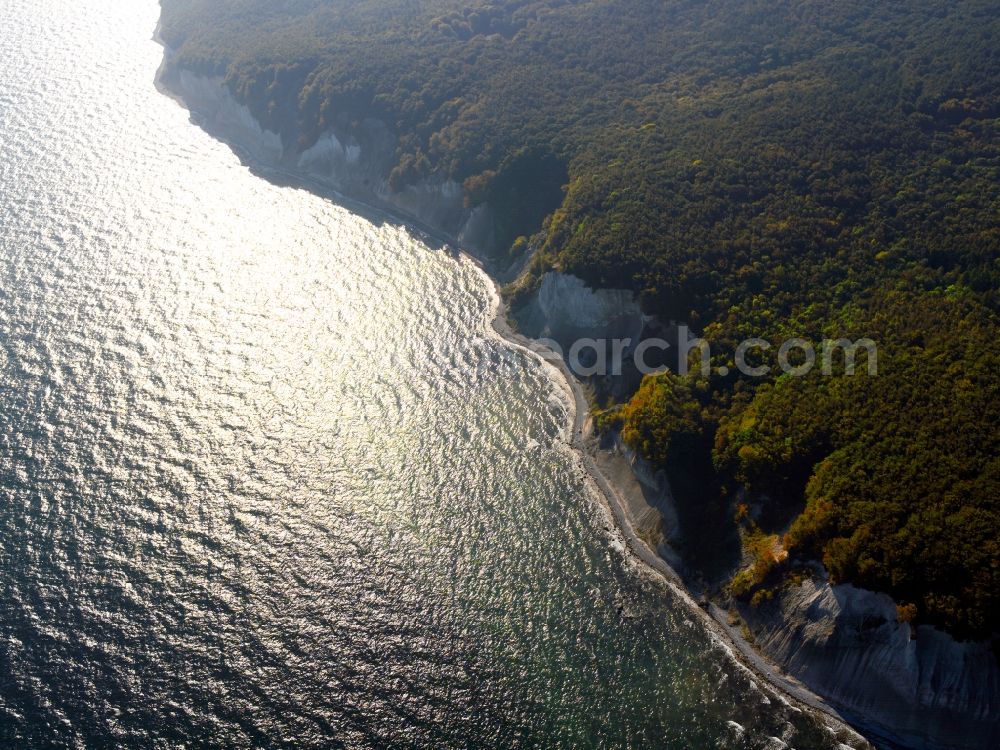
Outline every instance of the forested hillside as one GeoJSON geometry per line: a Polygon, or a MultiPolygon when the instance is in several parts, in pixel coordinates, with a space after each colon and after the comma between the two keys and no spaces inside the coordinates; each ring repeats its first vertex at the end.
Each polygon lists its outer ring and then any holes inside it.
{"type": "Polygon", "coordinates": [[[963,638],[995,636],[1000,586],[1000,326],[1000,9],[994,0],[773,0],[471,0],[164,0],[162,35],[178,52],[177,65],[225,77],[231,90],[264,124],[305,148],[334,122],[357,127],[364,117],[380,117],[398,137],[395,189],[438,172],[464,183],[470,204],[487,201],[498,210],[505,246],[539,246],[521,290],[550,267],[576,274],[593,285],[632,288],[650,313],[687,322],[712,342],[718,365],[730,366],[736,342],[748,337],[871,338],[878,343],[879,374],[829,377],[660,376],[648,379],[630,404],[608,415],[628,442],[656,462],[696,469],[707,488],[700,501],[740,517],[750,499],[765,510],[746,525],[752,539],[770,538],[769,557],[733,582],[736,593],[758,596],[803,558],[821,558],[833,578],[893,594],[906,618],[938,625],[963,638]]]}

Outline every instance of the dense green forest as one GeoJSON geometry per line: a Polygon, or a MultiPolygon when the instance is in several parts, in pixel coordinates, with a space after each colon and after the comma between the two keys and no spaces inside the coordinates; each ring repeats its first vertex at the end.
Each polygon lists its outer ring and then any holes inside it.
{"type": "Polygon", "coordinates": [[[185,68],[225,76],[229,88],[269,127],[305,148],[333,123],[349,128],[377,116],[399,137],[394,188],[440,172],[464,183],[470,203],[489,201],[500,213],[501,235],[514,251],[538,247],[520,291],[551,267],[576,274],[593,285],[632,288],[650,313],[689,323],[713,344],[717,364],[730,366],[736,343],[746,337],[871,338],[878,343],[879,375],[744,378],[661,375],[647,379],[633,400],[604,419],[652,461],[698,469],[707,489],[699,501],[747,527],[748,539],[772,538],[770,562],[736,578],[735,593],[758,597],[802,560],[821,558],[834,581],[847,581],[892,594],[908,619],[935,624],[963,638],[995,636],[1000,586],[1000,326],[1000,10],[994,0],[772,0],[470,0],[164,0],[162,33],[185,68]],[[764,512],[744,517],[748,501],[764,512]]]}

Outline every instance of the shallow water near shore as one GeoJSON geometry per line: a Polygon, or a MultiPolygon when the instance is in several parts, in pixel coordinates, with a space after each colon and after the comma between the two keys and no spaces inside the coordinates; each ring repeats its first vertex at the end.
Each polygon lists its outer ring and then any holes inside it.
{"type": "Polygon", "coordinates": [[[338,747],[446,746],[834,748],[838,741],[823,722],[786,705],[734,663],[672,591],[629,557],[566,444],[567,408],[562,392],[532,356],[507,346],[488,330],[495,297],[471,262],[427,245],[405,228],[364,218],[312,194],[259,179],[152,85],[163,50],[150,38],[159,13],[155,2],[65,3],[6,0],[0,47],[0,425],[0,747],[338,747]]]}

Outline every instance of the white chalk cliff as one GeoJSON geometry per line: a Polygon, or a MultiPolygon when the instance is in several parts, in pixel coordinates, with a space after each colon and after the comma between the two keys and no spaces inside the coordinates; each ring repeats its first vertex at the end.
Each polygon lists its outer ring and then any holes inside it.
{"type": "Polygon", "coordinates": [[[745,605],[740,611],[761,650],[806,685],[871,726],[876,724],[882,734],[912,747],[977,749],[1000,746],[1000,669],[989,645],[958,642],[934,628],[922,626],[911,633],[910,625],[898,622],[895,604],[890,597],[846,585],[831,586],[823,581],[809,580],[785,590],[772,601],[755,606],[745,605]]]}
{"type": "Polygon", "coordinates": [[[493,216],[487,205],[466,208],[464,189],[454,181],[435,175],[395,192],[389,188],[388,177],[395,156],[396,140],[382,122],[372,118],[362,120],[360,133],[350,134],[329,130],[303,151],[287,144],[281,135],[263,127],[247,106],[236,100],[221,77],[208,77],[170,66],[170,51],[159,76],[160,84],[183,101],[201,120],[205,128],[259,165],[300,174],[358,200],[399,213],[439,233],[456,238],[466,247],[480,254],[488,254],[494,250],[493,216]]]}
{"type": "Polygon", "coordinates": [[[582,339],[630,339],[633,345],[638,343],[647,319],[631,291],[588,288],[583,280],[571,275],[548,271],[543,277],[538,291],[529,302],[515,313],[522,331],[531,337],[555,340],[567,353],[573,342],[582,339]]]}

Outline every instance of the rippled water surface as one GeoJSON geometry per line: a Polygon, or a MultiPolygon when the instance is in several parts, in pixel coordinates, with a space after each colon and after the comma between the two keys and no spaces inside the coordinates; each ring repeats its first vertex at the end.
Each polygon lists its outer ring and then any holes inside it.
{"type": "Polygon", "coordinates": [[[426,245],[399,226],[373,223],[306,191],[269,184],[189,121],[188,113],[153,88],[162,50],[150,39],[159,13],[155,2],[0,0],[0,560],[0,747],[396,747],[400,746],[835,747],[831,731],[763,692],[707,635],[667,587],[644,573],[615,542],[608,515],[588,491],[563,437],[567,410],[538,364],[487,334],[493,294],[472,264],[426,245]]]}

